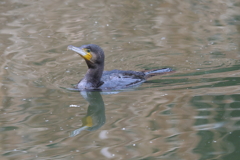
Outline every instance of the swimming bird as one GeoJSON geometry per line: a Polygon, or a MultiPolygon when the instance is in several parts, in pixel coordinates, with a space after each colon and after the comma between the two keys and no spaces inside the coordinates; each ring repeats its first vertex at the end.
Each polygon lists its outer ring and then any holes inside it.
{"type": "Polygon", "coordinates": [[[129,71],[120,70],[104,71],[104,61],[105,57],[104,52],[100,46],[93,44],[86,44],[88,45],[83,45],[79,47],[77,47],[70,45],[69,44],[68,49],[76,52],[77,53],[85,60],[88,67],[87,73],[85,75],[78,83],[75,87],[76,87],[77,90],[82,91],[89,91],[93,90],[106,91],[120,90],[137,86],[146,81],[149,77],[169,72],[174,71],[170,68],[166,68],[158,69],[147,71],[137,71],[127,70],[129,71]]]}

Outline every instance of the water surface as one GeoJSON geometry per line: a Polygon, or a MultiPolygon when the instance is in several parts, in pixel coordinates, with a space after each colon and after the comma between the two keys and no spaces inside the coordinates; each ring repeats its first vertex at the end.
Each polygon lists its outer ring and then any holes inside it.
{"type": "Polygon", "coordinates": [[[216,159],[232,160],[239,159],[240,127],[239,63],[240,19],[240,3],[234,0],[218,1],[191,1],[185,0],[180,2],[151,0],[147,1],[136,0],[130,1],[98,1],[94,0],[84,1],[71,0],[63,1],[56,0],[50,1],[34,1],[2,0],[0,4],[0,80],[1,86],[0,95],[1,103],[0,110],[1,136],[0,155],[1,159],[23,159],[27,160],[38,159],[87,159],[140,159],[144,160],[167,159],[171,160],[216,159]],[[72,92],[62,89],[77,83],[86,72],[86,63],[76,54],[66,49],[69,44],[79,46],[89,43],[93,43],[102,47],[105,52],[105,70],[119,69],[126,70],[145,70],[166,67],[172,67],[176,72],[152,78],[137,88],[113,94],[85,93],[72,92]]]}

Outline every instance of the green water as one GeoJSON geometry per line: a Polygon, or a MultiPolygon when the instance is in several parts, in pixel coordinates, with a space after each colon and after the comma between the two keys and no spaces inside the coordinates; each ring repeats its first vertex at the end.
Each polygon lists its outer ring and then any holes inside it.
{"type": "Polygon", "coordinates": [[[238,160],[240,156],[240,105],[239,88],[240,63],[239,59],[240,23],[240,3],[234,0],[224,1],[159,1],[155,0],[145,1],[97,1],[93,0],[85,1],[70,0],[64,1],[0,1],[0,82],[1,86],[0,93],[1,104],[0,109],[0,160],[63,159],[90,160],[95,159],[152,160],[162,159],[167,160],[214,160],[218,159],[227,160],[238,160]],[[72,92],[64,89],[78,82],[85,74],[87,67],[84,61],[76,54],[66,49],[68,45],[80,46],[89,43],[93,43],[102,47],[105,52],[105,70],[121,69],[138,71],[168,67],[173,68],[175,72],[151,78],[137,88],[116,92],[109,94],[72,92]]]}

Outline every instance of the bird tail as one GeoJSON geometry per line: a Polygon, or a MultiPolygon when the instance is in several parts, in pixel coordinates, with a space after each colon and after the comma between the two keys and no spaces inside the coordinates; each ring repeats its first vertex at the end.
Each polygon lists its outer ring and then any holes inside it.
{"type": "Polygon", "coordinates": [[[146,79],[153,76],[160,75],[172,72],[174,71],[170,68],[163,68],[161,69],[156,69],[152,70],[144,71],[145,77],[146,79]]]}

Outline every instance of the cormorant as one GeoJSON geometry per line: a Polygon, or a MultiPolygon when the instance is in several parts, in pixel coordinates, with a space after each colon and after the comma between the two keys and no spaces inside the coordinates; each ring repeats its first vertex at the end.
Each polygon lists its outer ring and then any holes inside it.
{"type": "Polygon", "coordinates": [[[67,48],[78,53],[81,57],[85,59],[88,69],[86,74],[83,79],[81,79],[77,85],[74,87],[80,91],[93,90],[108,91],[115,90],[119,90],[135,86],[140,84],[146,81],[147,78],[156,75],[161,74],[172,71],[172,69],[168,68],[159,69],[147,71],[130,71],[132,70],[126,71],[120,70],[104,71],[104,52],[98,45],[92,44],[89,44],[85,45],[80,46],[82,47],[77,47],[70,45],[67,48]]]}

